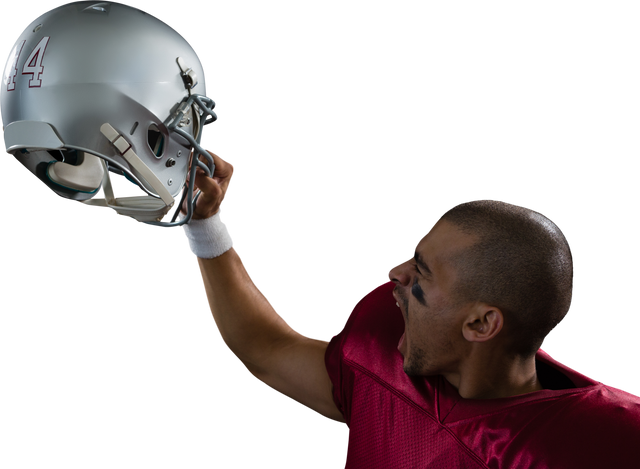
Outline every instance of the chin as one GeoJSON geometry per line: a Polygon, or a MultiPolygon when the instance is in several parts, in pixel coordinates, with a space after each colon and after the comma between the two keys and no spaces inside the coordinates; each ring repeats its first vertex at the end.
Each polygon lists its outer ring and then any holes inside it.
{"type": "Polygon", "coordinates": [[[421,373],[419,373],[415,370],[413,370],[405,368],[404,373],[408,376],[410,376],[414,378],[419,378],[425,376],[421,373]]]}
{"type": "Polygon", "coordinates": [[[406,375],[413,377],[415,377],[424,376],[425,374],[419,370],[414,366],[413,367],[411,363],[406,363],[406,360],[403,365],[403,369],[406,375]]]}
{"type": "Polygon", "coordinates": [[[403,369],[406,375],[413,377],[421,377],[433,375],[438,374],[437,370],[434,370],[425,359],[425,355],[422,353],[418,353],[417,356],[414,352],[414,354],[404,356],[403,365],[403,369]]]}

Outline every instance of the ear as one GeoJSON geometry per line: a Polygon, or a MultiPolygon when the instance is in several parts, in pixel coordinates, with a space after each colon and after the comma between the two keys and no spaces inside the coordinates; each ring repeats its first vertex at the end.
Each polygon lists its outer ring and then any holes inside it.
{"type": "Polygon", "coordinates": [[[503,327],[504,323],[504,316],[500,309],[484,304],[480,303],[475,305],[463,324],[463,328],[462,333],[466,340],[470,342],[484,342],[496,337],[503,327]]]}

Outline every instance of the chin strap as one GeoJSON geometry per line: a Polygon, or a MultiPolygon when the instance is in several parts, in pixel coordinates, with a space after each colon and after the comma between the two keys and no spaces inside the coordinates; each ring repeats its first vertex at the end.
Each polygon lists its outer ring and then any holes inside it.
{"type": "Polygon", "coordinates": [[[175,200],[157,177],[141,159],[136,154],[127,140],[108,123],[101,125],[100,131],[112,144],[133,169],[149,183],[159,197],[145,196],[115,198],[108,171],[105,161],[101,159],[104,171],[103,187],[105,199],[90,199],[83,202],[89,205],[112,207],[118,214],[129,216],[141,222],[159,222],[174,204],[175,200]]]}
{"type": "Polygon", "coordinates": [[[152,187],[165,204],[170,208],[174,204],[174,199],[159,179],[140,158],[136,154],[127,140],[112,127],[109,123],[104,123],[100,129],[101,133],[111,142],[121,155],[152,187]]]}
{"type": "Polygon", "coordinates": [[[161,200],[150,196],[124,197],[116,198],[113,191],[106,162],[101,160],[104,171],[103,188],[105,199],[92,199],[81,201],[88,205],[113,208],[118,214],[131,217],[141,222],[157,222],[161,220],[171,208],[171,205],[167,205],[161,200]]]}

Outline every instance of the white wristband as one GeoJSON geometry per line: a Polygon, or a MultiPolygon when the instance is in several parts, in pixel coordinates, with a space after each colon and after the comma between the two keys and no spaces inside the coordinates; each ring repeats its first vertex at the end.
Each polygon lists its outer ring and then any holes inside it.
{"type": "Polygon", "coordinates": [[[216,214],[206,219],[191,220],[188,224],[183,225],[187,237],[192,251],[197,257],[207,259],[217,257],[232,248],[233,243],[224,223],[220,219],[220,210],[216,214]]]}

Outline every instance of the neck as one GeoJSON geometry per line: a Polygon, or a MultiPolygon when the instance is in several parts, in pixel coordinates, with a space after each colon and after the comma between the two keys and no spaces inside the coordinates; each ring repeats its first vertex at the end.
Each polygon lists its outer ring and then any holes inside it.
{"type": "Polygon", "coordinates": [[[444,377],[457,388],[461,397],[469,399],[491,399],[525,394],[543,389],[537,377],[535,362],[535,355],[528,358],[506,358],[498,356],[484,357],[476,355],[475,357],[469,357],[460,367],[457,373],[443,373],[444,377]]]}

